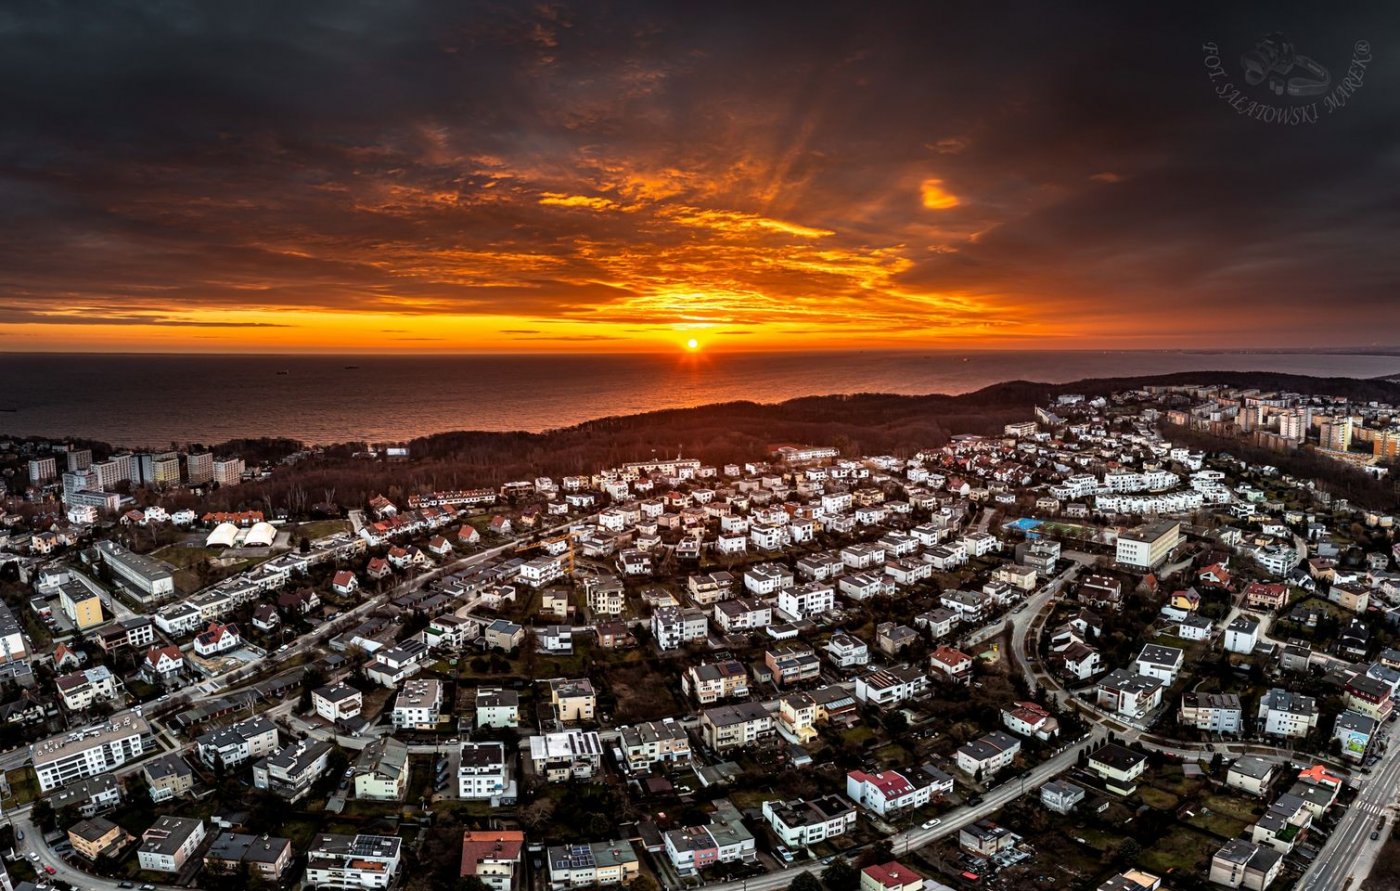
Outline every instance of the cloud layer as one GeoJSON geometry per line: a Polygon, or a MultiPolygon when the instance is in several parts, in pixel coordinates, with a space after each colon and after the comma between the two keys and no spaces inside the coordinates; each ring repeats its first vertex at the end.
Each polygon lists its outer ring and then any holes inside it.
{"type": "Polygon", "coordinates": [[[180,349],[194,333],[232,348],[511,349],[648,349],[692,336],[735,347],[980,344],[1053,346],[1342,345],[1385,342],[1399,320],[1400,164],[1394,10],[1351,13],[1314,9],[1284,22],[1272,3],[1234,10],[1106,11],[1101,5],[1023,4],[997,16],[918,3],[860,7],[760,4],[348,2],[84,4],[31,0],[0,11],[0,314],[11,348],[180,349]],[[1340,77],[1360,38],[1377,54],[1348,106],[1301,127],[1253,121],[1219,100],[1200,47],[1218,41],[1225,66],[1266,33],[1281,28],[1340,77]]]}

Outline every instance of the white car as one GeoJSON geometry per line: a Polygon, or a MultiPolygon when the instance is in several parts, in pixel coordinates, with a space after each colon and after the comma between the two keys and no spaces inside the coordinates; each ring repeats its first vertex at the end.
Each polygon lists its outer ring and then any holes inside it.
{"type": "Polygon", "coordinates": [[[941,824],[941,819],[936,818],[925,822],[921,826],[922,829],[927,830],[931,829],[941,824]]]}

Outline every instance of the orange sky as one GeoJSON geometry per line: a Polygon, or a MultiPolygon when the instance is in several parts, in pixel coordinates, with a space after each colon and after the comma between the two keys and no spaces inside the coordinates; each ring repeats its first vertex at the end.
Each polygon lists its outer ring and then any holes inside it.
{"type": "MultiPolygon", "coordinates": [[[[1395,116],[1394,69],[1372,68],[1365,92],[1322,126],[1281,128],[1246,119],[1217,99],[1193,49],[1205,34],[1228,43],[1236,59],[1265,21],[1154,18],[1146,8],[1027,3],[1012,14],[923,3],[896,4],[878,14],[845,5],[793,11],[778,4],[435,4],[407,0],[386,4],[327,4],[313,16],[292,5],[195,4],[177,16],[144,15],[125,4],[41,4],[0,29],[0,95],[10,124],[0,136],[0,351],[332,352],[677,351],[692,337],[707,351],[882,348],[1191,348],[1370,344],[1400,325],[1400,255],[1383,137],[1395,116]]],[[[1291,25],[1336,72],[1372,24],[1329,9],[1291,25]]]]}

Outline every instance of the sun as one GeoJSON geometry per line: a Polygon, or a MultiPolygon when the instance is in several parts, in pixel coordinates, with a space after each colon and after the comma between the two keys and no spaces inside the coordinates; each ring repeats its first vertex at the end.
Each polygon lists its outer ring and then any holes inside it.
{"type": "Polygon", "coordinates": [[[700,346],[698,339],[692,338],[686,342],[686,348],[691,351],[697,351],[700,346]]]}

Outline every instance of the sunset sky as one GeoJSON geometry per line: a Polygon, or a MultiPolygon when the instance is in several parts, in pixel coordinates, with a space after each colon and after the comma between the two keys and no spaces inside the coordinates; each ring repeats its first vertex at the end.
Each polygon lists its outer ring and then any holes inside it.
{"type": "Polygon", "coordinates": [[[564,351],[681,350],[693,337],[701,350],[915,347],[1151,348],[1396,345],[1400,310],[1400,15],[1394,6],[1239,4],[1230,12],[1178,4],[765,4],[362,2],[17,2],[0,5],[0,350],[194,351],[564,351]],[[1374,54],[1345,107],[1296,126],[1250,119],[1217,95],[1201,46],[1215,41],[1228,76],[1254,102],[1302,105],[1245,83],[1239,56],[1274,30],[1343,79],[1359,40],[1374,54]]]}

